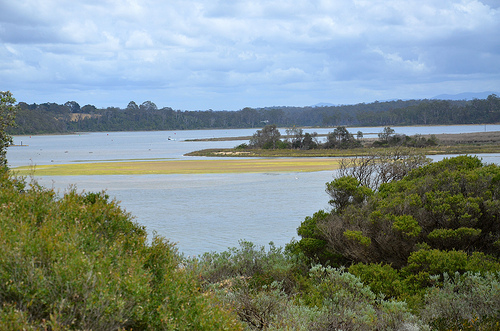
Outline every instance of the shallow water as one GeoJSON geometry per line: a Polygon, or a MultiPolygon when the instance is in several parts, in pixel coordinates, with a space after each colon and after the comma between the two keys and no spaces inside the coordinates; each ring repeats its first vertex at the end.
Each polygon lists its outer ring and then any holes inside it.
{"type": "MultiPolygon", "coordinates": [[[[218,174],[112,176],[64,176],[40,177],[39,182],[45,186],[54,188],[62,192],[74,183],[79,191],[97,191],[106,190],[110,196],[120,201],[123,208],[134,215],[137,222],[145,226],[150,234],[155,232],[177,243],[178,249],[187,255],[198,255],[208,251],[221,251],[237,245],[240,239],[248,240],[260,245],[266,245],[271,241],[281,247],[296,236],[296,229],[306,217],[321,209],[328,209],[328,196],[325,192],[325,183],[332,180],[334,170],[308,173],[218,174]]],[[[13,142],[24,147],[12,147],[8,149],[7,158],[11,167],[28,165],[121,160],[169,159],[182,159],[187,152],[206,148],[233,147],[245,141],[207,142],[185,142],[186,139],[221,137],[251,136],[257,129],[221,130],[91,133],[87,134],[38,136],[15,136],[13,142]]],[[[414,134],[429,134],[471,132],[485,131],[485,126],[414,127],[395,128],[397,133],[414,134]]],[[[486,163],[500,163],[500,154],[480,155],[486,163]]],[[[375,134],[383,128],[349,128],[350,132],[360,131],[375,134]]],[[[309,132],[327,133],[333,130],[329,129],[310,129],[309,132]]],[[[487,125],[486,130],[491,131],[500,130],[500,126],[487,125]]],[[[443,156],[434,156],[433,160],[440,160],[443,156]]]]}
{"type": "Polygon", "coordinates": [[[240,239],[250,240],[260,245],[266,245],[271,241],[280,246],[286,245],[296,234],[296,229],[306,216],[311,216],[316,210],[328,208],[328,197],[324,190],[324,184],[332,178],[332,172],[315,172],[309,173],[247,174],[152,175],[136,176],[82,176],[51,178],[39,178],[43,185],[59,189],[66,188],[73,183],[77,183],[77,190],[96,191],[106,189],[108,194],[121,201],[121,206],[133,214],[138,222],[146,226],[149,233],[154,231],[178,244],[179,249],[187,255],[198,255],[208,251],[221,251],[237,245],[240,239]]]}

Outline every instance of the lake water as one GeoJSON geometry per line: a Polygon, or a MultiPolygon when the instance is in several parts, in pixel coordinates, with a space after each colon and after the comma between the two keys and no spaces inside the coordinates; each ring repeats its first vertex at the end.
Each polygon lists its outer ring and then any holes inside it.
{"type": "MultiPolygon", "coordinates": [[[[325,183],[332,180],[334,170],[307,173],[211,174],[172,175],[58,176],[37,178],[45,187],[52,187],[62,193],[72,184],[80,191],[92,192],[104,190],[112,197],[120,201],[122,207],[133,215],[138,223],[145,225],[149,233],[155,232],[176,243],[180,251],[187,255],[198,255],[208,251],[221,251],[237,245],[240,239],[248,240],[260,245],[266,245],[271,241],[282,247],[296,236],[296,229],[306,217],[321,209],[329,209],[328,196],[325,192],[325,183]]],[[[14,144],[24,146],[8,148],[7,156],[10,167],[36,165],[119,160],[185,159],[184,153],[205,148],[233,147],[245,141],[203,142],[187,142],[188,139],[222,137],[251,136],[257,129],[238,130],[198,130],[182,131],[86,133],[72,135],[14,136],[14,144]]],[[[500,131],[500,125],[472,125],[465,126],[409,127],[394,127],[396,133],[415,134],[465,133],[469,132],[500,131]]],[[[351,133],[362,131],[365,137],[382,132],[382,127],[367,128],[348,128],[351,133]]],[[[500,154],[480,155],[487,163],[500,163],[500,154]]],[[[305,132],[331,133],[332,128],[322,129],[315,128],[305,132]]],[[[436,161],[443,157],[433,157],[436,161]]]]}

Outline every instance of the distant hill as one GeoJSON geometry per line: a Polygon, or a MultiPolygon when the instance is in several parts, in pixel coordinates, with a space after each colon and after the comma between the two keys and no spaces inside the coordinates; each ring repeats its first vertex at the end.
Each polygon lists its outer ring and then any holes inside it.
{"type": "Polygon", "coordinates": [[[315,107],[329,107],[336,106],[335,104],[329,103],[318,103],[312,106],[315,107]]]}
{"type": "Polygon", "coordinates": [[[498,96],[498,92],[488,91],[484,91],[486,92],[467,92],[456,94],[442,94],[431,98],[431,99],[444,100],[465,100],[482,99],[486,99],[489,95],[493,94],[497,94],[498,96]]]}

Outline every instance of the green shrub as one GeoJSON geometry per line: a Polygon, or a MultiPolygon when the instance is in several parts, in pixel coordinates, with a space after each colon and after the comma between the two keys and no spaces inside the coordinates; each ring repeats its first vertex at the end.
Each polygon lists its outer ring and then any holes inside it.
{"type": "Polygon", "coordinates": [[[249,284],[256,288],[264,286],[268,286],[277,281],[283,284],[287,291],[291,291],[294,285],[293,274],[292,269],[295,265],[291,257],[282,250],[282,248],[277,247],[271,242],[267,251],[264,246],[258,247],[253,243],[246,241],[239,241],[240,247],[234,247],[220,253],[215,252],[203,254],[201,257],[191,260],[190,265],[200,276],[206,284],[212,284],[243,277],[248,280],[249,284]]]}
{"type": "MultiPolygon", "coordinates": [[[[343,176],[327,184],[327,191],[333,199],[329,202],[337,209],[317,222],[316,239],[325,241],[324,250],[344,257],[354,262],[390,264],[397,269],[407,266],[409,256],[424,244],[433,249],[448,251],[480,252],[500,259],[500,227],[498,221],[500,214],[500,167],[496,165],[484,165],[477,157],[459,156],[417,168],[400,178],[388,182],[384,181],[375,192],[361,185],[362,180],[349,176],[343,176]]],[[[387,177],[392,177],[392,171],[389,166],[383,174],[387,177]]]]}
{"type": "Polygon", "coordinates": [[[389,265],[380,263],[381,264],[368,264],[358,263],[350,266],[348,271],[359,278],[365,285],[369,286],[372,292],[376,293],[380,293],[389,298],[399,298],[405,291],[402,284],[402,280],[398,270],[393,268],[389,265]]]}
{"type": "Polygon", "coordinates": [[[486,273],[482,275],[478,273],[468,272],[462,275],[457,272],[452,276],[445,274],[442,286],[436,286],[429,289],[425,297],[425,306],[420,313],[424,321],[425,321],[438,330],[498,330],[500,325],[500,273],[486,273]]]}
{"type": "Polygon", "coordinates": [[[249,148],[248,144],[244,143],[241,144],[235,147],[235,149],[247,149],[249,148]]]}
{"type": "Polygon", "coordinates": [[[381,297],[376,295],[369,287],[364,285],[358,277],[341,269],[327,268],[319,266],[311,268],[311,280],[313,284],[311,291],[307,294],[309,302],[321,308],[322,313],[311,326],[310,330],[335,330],[339,329],[358,330],[399,330],[406,329],[427,330],[427,326],[409,311],[405,302],[389,300],[385,300],[381,297]]]}
{"type": "Polygon", "coordinates": [[[147,234],[144,228],[133,222],[130,215],[126,213],[103,193],[79,194],[72,190],[59,199],[52,190],[44,189],[35,183],[20,185],[21,180],[10,178],[6,173],[0,180],[0,297],[0,329],[45,329],[60,330],[71,329],[102,330],[119,329],[190,330],[213,329],[241,329],[234,316],[217,305],[216,301],[200,292],[199,282],[193,274],[179,267],[181,260],[173,244],[158,236],[154,237],[151,244],[147,244],[147,234]]]}
{"type": "Polygon", "coordinates": [[[319,226],[330,214],[322,210],[320,210],[311,217],[306,217],[297,230],[298,235],[302,238],[298,241],[291,241],[286,247],[287,251],[301,260],[308,266],[318,264],[334,266],[339,266],[343,261],[342,257],[337,254],[333,254],[327,250],[327,242],[323,238],[323,236],[319,228],[319,226]]]}

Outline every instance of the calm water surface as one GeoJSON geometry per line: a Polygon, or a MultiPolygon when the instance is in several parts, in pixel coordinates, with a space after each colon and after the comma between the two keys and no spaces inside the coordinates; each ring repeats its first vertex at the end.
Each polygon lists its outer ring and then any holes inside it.
{"type": "MultiPolygon", "coordinates": [[[[260,245],[266,245],[271,241],[280,246],[286,245],[296,234],[296,229],[306,217],[321,209],[328,209],[328,195],[324,192],[326,182],[331,181],[334,170],[308,173],[226,174],[108,176],[64,176],[40,177],[39,182],[45,186],[54,188],[62,193],[73,184],[80,191],[92,192],[104,190],[112,197],[120,201],[122,207],[133,215],[138,223],[145,225],[149,233],[155,232],[177,243],[179,250],[187,255],[198,255],[208,251],[221,251],[238,244],[239,239],[248,240],[260,245]]],[[[183,159],[186,152],[207,148],[233,147],[245,141],[207,142],[186,142],[187,139],[222,137],[251,136],[257,129],[239,130],[211,130],[144,132],[119,132],[40,136],[14,136],[14,143],[23,147],[12,147],[8,149],[7,158],[11,167],[34,165],[123,160],[174,159],[183,159]]],[[[472,125],[467,126],[411,127],[394,127],[396,133],[415,134],[465,133],[469,132],[500,131],[500,125],[472,125]]],[[[375,135],[383,129],[375,126],[374,128],[349,128],[350,132],[362,131],[365,136],[375,135]]],[[[500,155],[480,155],[487,163],[499,163],[500,155]]],[[[327,133],[333,130],[329,128],[305,130],[309,132],[327,133]]],[[[435,160],[443,158],[438,155],[435,160]]]]}

